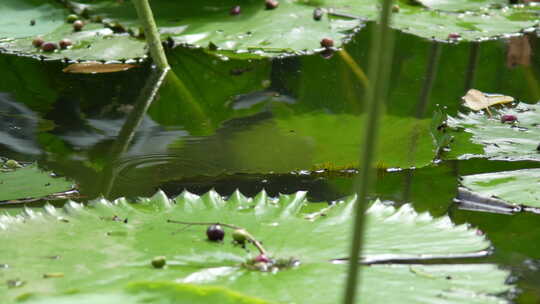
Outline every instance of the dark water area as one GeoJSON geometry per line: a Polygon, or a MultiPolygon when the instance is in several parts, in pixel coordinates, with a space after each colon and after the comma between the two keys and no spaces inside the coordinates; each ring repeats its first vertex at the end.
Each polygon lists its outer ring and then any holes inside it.
{"type": "MultiPolygon", "coordinates": [[[[345,60],[336,53],[329,60],[319,55],[268,60],[223,60],[199,50],[175,49],[167,54],[176,77],[167,77],[130,141],[119,135],[129,113],[133,111],[152,72],[147,64],[127,71],[109,74],[83,75],[62,73],[64,62],[38,62],[34,59],[7,55],[0,56],[0,67],[5,74],[0,80],[0,155],[23,161],[35,161],[43,168],[75,180],[85,201],[105,194],[106,198],[150,196],[160,188],[172,197],[186,190],[200,195],[213,188],[226,197],[237,189],[246,195],[253,195],[264,189],[271,195],[306,190],[311,201],[332,201],[351,194],[358,165],[360,125],[364,116],[364,87],[345,60]]],[[[435,110],[441,108],[452,116],[462,109],[460,99],[469,88],[512,96],[521,102],[535,103],[539,100],[540,42],[536,35],[473,43],[448,44],[431,41],[396,32],[396,48],[380,147],[377,156],[377,179],[370,196],[393,201],[396,205],[411,203],[417,212],[428,212],[435,216],[449,215],[456,224],[469,223],[483,231],[493,243],[495,251],[481,262],[494,262],[512,271],[512,282],[517,282],[519,293],[509,296],[518,303],[540,303],[540,252],[537,245],[540,238],[540,215],[526,212],[510,215],[464,210],[454,203],[461,175],[539,167],[538,163],[490,161],[485,159],[445,160],[432,165],[431,137],[425,137],[411,155],[411,138],[417,125],[427,126],[435,110]]],[[[346,50],[363,70],[368,67],[369,26],[356,35],[346,50]]]]}

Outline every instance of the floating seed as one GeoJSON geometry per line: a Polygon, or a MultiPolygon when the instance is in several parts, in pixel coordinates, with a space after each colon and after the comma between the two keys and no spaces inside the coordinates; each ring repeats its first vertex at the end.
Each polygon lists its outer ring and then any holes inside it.
{"type": "Polygon", "coordinates": [[[451,33],[448,35],[448,39],[456,39],[461,38],[461,35],[458,33],[451,33]]]}
{"type": "Polygon", "coordinates": [[[36,23],[37,22],[33,19],[31,20],[30,21],[30,26],[34,26],[36,23]]]}
{"type": "Polygon", "coordinates": [[[73,22],[73,27],[74,31],[81,31],[83,29],[84,25],[83,21],[79,20],[77,20],[73,22]]]}
{"type": "Polygon", "coordinates": [[[330,38],[323,38],[320,42],[320,44],[322,47],[329,48],[334,46],[334,41],[330,38]]]}
{"type": "Polygon", "coordinates": [[[246,241],[248,237],[247,232],[243,229],[237,229],[233,231],[233,235],[232,236],[234,241],[239,244],[245,244],[246,241]]]}
{"type": "Polygon", "coordinates": [[[207,236],[210,241],[222,241],[224,238],[225,233],[223,229],[220,225],[217,224],[209,226],[206,232],[207,236]]]}
{"type": "Polygon", "coordinates": [[[73,23],[79,19],[79,17],[78,16],[74,14],[71,14],[67,16],[66,21],[66,22],[71,23],[73,23]]]}
{"type": "Polygon", "coordinates": [[[58,272],[54,273],[45,273],[43,276],[43,278],[62,278],[64,277],[64,273],[58,272]]]}
{"type": "Polygon", "coordinates": [[[61,49],[66,49],[67,47],[72,45],[72,44],[71,40],[67,39],[63,39],[59,41],[59,45],[61,49]]]}
{"type": "Polygon", "coordinates": [[[36,47],[41,47],[41,46],[44,42],[44,41],[41,37],[37,37],[32,41],[32,45],[36,47]]]}
{"type": "Polygon", "coordinates": [[[13,169],[17,168],[21,168],[23,166],[21,165],[15,160],[10,159],[5,162],[5,166],[7,166],[9,168],[13,169]]]}
{"type": "Polygon", "coordinates": [[[267,9],[269,10],[277,8],[279,5],[279,1],[275,0],[265,0],[265,4],[266,8],[267,9]]]}
{"type": "Polygon", "coordinates": [[[254,262],[259,263],[270,263],[271,261],[271,259],[266,256],[267,255],[261,254],[256,257],[255,256],[254,262]]]}
{"type": "Polygon", "coordinates": [[[501,116],[501,122],[504,123],[511,123],[517,121],[517,117],[514,115],[508,114],[506,114],[501,116]]]}
{"type": "Polygon", "coordinates": [[[235,6],[231,8],[229,13],[234,16],[239,15],[241,12],[241,7],[239,6],[235,6]]]}
{"type": "Polygon", "coordinates": [[[155,268],[159,269],[163,268],[166,264],[166,258],[163,256],[157,256],[159,257],[154,257],[151,262],[151,265],[155,268]]]}
{"type": "Polygon", "coordinates": [[[317,21],[321,20],[324,14],[323,10],[320,8],[315,8],[313,12],[313,19],[317,21]]]}
{"type": "Polygon", "coordinates": [[[51,52],[57,49],[58,47],[55,43],[51,42],[44,42],[41,46],[42,51],[47,52],[51,52]]]}

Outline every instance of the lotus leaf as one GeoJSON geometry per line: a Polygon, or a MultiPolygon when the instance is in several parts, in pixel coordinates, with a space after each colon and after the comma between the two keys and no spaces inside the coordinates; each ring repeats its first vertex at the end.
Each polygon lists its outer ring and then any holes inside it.
{"type": "MultiPolygon", "coordinates": [[[[159,191],[154,197],[133,204],[121,199],[110,202],[103,199],[92,202],[88,207],[72,202],[59,209],[48,205],[41,211],[27,209],[23,215],[0,217],[0,241],[11,245],[0,250],[0,260],[7,265],[0,272],[3,278],[24,282],[15,287],[0,285],[0,297],[4,303],[22,297],[42,299],[73,296],[71,303],[90,298],[76,295],[123,293],[126,287],[140,280],[160,282],[164,281],[191,284],[217,285],[264,299],[281,302],[338,303],[346,270],[346,263],[355,198],[351,197],[315,213],[303,214],[302,210],[307,204],[304,191],[271,199],[263,192],[253,198],[247,198],[236,191],[227,201],[213,191],[201,196],[185,192],[172,201],[159,191]],[[259,253],[248,243],[245,249],[232,243],[229,229],[223,242],[206,241],[205,225],[184,225],[169,223],[167,219],[195,222],[219,222],[240,226],[248,230],[257,240],[261,241],[272,258],[299,261],[270,274],[241,266],[259,253]],[[166,256],[167,267],[155,270],[149,263],[154,256],[166,256]],[[33,250],[26,250],[31,243],[33,250]]],[[[397,209],[377,201],[367,211],[367,233],[363,259],[364,263],[403,261],[413,259],[416,263],[402,265],[392,264],[364,266],[362,295],[369,303],[382,303],[393,297],[401,303],[437,302],[446,303],[498,303],[504,300],[491,296],[512,288],[504,283],[508,273],[491,264],[445,265],[421,265],[421,260],[482,256],[490,245],[485,238],[466,225],[454,226],[447,216],[435,219],[426,213],[418,215],[408,204],[397,209]]],[[[145,303],[164,303],[157,297],[149,297],[145,303]]]]}

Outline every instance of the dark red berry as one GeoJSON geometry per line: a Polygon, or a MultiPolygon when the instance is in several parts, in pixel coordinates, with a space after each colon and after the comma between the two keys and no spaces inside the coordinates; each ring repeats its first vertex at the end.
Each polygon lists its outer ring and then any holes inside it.
{"type": "Polygon", "coordinates": [[[320,8],[315,8],[313,12],[313,19],[317,21],[321,20],[323,16],[324,13],[322,9],[320,8]]]}
{"type": "Polygon", "coordinates": [[[44,42],[44,40],[40,37],[36,37],[32,42],[33,46],[37,47],[41,47],[41,46],[44,42]]]}
{"type": "Polygon", "coordinates": [[[230,15],[231,15],[235,16],[240,14],[241,12],[241,7],[239,6],[235,6],[230,9],[230,15]]]}
{"type": "Polygon", "coordinates": [[[73,22],[73,27],[74,31],[81,31],[84,26],[84,25],[83,21],[79,20],[77,20],[73,22]]]}
{"type": "Polygon", "coordinates": [[[265,5],[268,10],[277,8],[279,5],[279,1],[275,0],[265,0],[265,5]]]}
{"type": "Polygon", "coordinates": [[[457,39],[461,37],[462,36],[458,33],[451,33],[448,35],[448,39],[457,39]]]}
{"type": "Polygon", "coordinates": [[[266,256],[267,255],[261,254],[256,257],[255,256],[254,262],[266,263],[270,263],[271,261],[271,259],[266,256]]]}
{"type": "Polygon", "coordinates": [[[71,40],[67,39],[63,39],[59,41],[59,45],[61,49],[66,49],[67,47],[72,45],[72,44],[71,40]]]}
{"type": "Polygon", "coordinates": [[[58,48],[56,44],[52,42],[44,42],[41,46],[42,51],[47,52],[51,52],[58,48]]]}
{"type": "Polygon", "coordinates": [[[506,114],[501,116],[501,122],[503,123],[507,123],[507,122],[511,123],[515,121],[517,121],[517,117],[515,115],[507,114],[506,114]]]}
{"type": "Polygon", "coordinates": [[[210,241],[222,241],[224,238],[225,233],[223,229],[220,225],[216,224],[209,226],[206,232],[207,236],[210,241]]]}
{"type": "Polygon", "coordinates": [[[323,38],[320,42],[320,44],[322,47],[329,48],[334,46],[334,41],[332,39],[328,38],[323,38]]]}

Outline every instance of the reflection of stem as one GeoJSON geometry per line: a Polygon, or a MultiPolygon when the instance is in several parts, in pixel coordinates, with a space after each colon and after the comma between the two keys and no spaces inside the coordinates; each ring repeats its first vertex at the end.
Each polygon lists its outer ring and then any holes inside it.
{"type": "Polygon", "coordinates": [[[531,67],[529,66],[522,66],[522,71],[527,82],[529,89],[533,96],[533,100],[537,100],[540,99],[540,89],[538,83],[538,82],[531,67]]]}
{"type": "Polygon", "coordinates": [[[480,43],[478,42],[472,42],[469,54],[469,60],[466,72],[465,88],[465,92],[474,87],[475,77],[477,67],[478,63],[479,53],[479,49],[480,43]]]}
{"type": "MultiPolygon", "coordinates": [[[[439,42],[433,41],[428,63],[425,79],[420,97],[418,101],[415,116],[417,119],[415,122],[415,126],[412,131],[410,144],[408,152],[408,158],[409,166],[413,166],[416,152],[418,139],[420,135],[421,126],[420,125],[420,119],[424,116],[427,106],[429,103],[434,82],[436,78],[439,61],[440,57],[441,49],[439,42]]],[[[413,170],[408,170],[405,177],[402,201],[408,201],[409,199],[411,185],[412,187],[413,170]]]]}
{"type": "Polygon", "coordinates": [[[116,178],[116,173],[113,168],[113,164],[126,150],[133,138],[135,131],[140,124],[143,118],[154,98],[164,79],[168,72],[168,70],[154,70],[150,75],[138,98],[133,109],[129,114],[117,137],[115,143],[112,148],[109,164],[105,170],[104,179],[102,186],[102,194],[106,197],[109,195],[116,178]]]}
{"type": "Polygon", "coordinates": [[[266,251],[260,242],[253,237],[247,230],[241,227],[235,225],[217,222],[191,222],[174,220],[168,219],[167,222],[171,223],[175,223],[187,225],[203,225],[207,226],[214,225],[218,225],[226,227],[237,230],[241,230],[248,240],[250,242],[259,250],[260,254],[265,255],[266,255],[266,251]]]}
{"type": "Polygon", "coordinates": [[[151,8],[147,0],[134,0],[133,3],[136,9],[139,20],[143,25],[145,35],[150,52],[152,58],[159,69],[164,70],[169,68],[166,56],[163,49],[155,21],[152,12],[151,8]]]}
{"type": "Polygon", "coordinates": [[[355,206],[355,215],[353,227],[353,236],[351,241],[350,256],[350,260],[344,298],[344,304],[350,304],[355,303],[356,294],[356,290],[359,283],[358,263],[362,249],[364,236],[365,224],[365,214],[367,207],[367,195],[369,188],[369,184],[373,169],[373,154],[376,149],[378,130],[378,126],[383,106],[388,96],[388,89],[391,63],[393,55],[393,36],[389,26],[391,15],[390,13],[392,2],[391,0],[384,0],[380,16],[380,22],[375,25],[371,42],[369,75],[370,83],[366,91],[367,112],[366,123],[363,129],[364,133],[364,139],[362,143],[362,154],[360,158],[360,164],[363,165],[355,183],[357,195],[357,202],[355,206]]]}
{"type": "Polygon", "coordinates": [[[426,72],[426,77],[423,86],[419,101],[418,101],[416,113],[416,118],[420,119],[424,115],[426,108],[429,103],[430,97],[435,79],[437,74],[437,70],[439,62],[441,50],[440,43],[435,41],[432,44],[429,60],[426,72]]]}
{"type": "Polygon", "coordinates": [[[369,85],[369,80],[365,74],[363,70],[355,61],[345,49],[343,49],[338,52],[337,53],[341,56],[342,60],[346,63],[354,74],[366,89],[369,85]]]}

